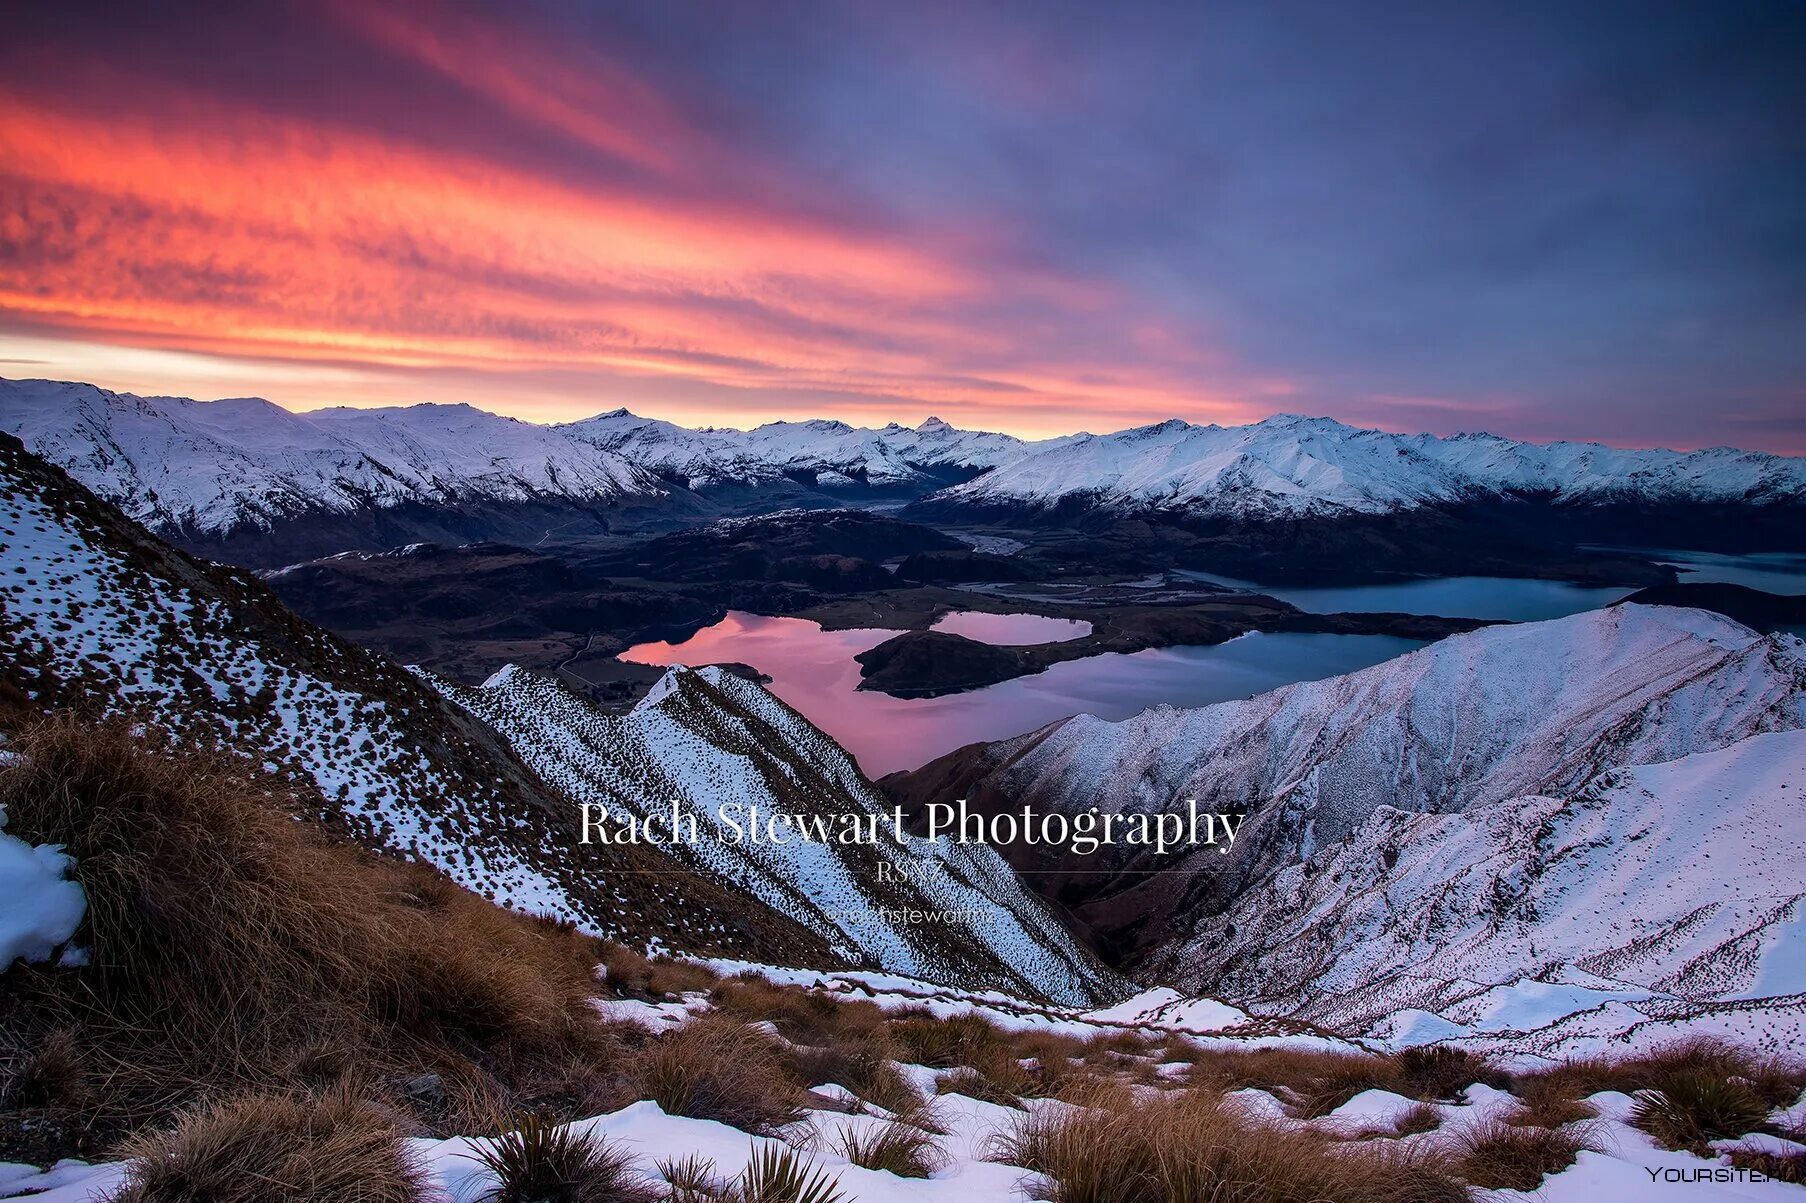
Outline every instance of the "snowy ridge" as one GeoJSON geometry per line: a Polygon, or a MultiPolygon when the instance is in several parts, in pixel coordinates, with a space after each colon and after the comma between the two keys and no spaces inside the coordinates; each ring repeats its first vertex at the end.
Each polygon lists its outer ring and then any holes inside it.
{"type": "Polygon", "coordinates": [[[1610,773],[1573,796],[1517,798],[1441,816],[1383,807],[1342,841],[1239,896],[1228,912],[1207,919],[1174,959],[1209,959],[1234,964],[1217,985],[1266,1009],[1390,1040],[1459,1039],[1520,1051],[1575,1050],[1600,1040],[1651,1045],[1673,1036],[1669,1020],[1708,1014],[1700,1003],[1760,1003],[1723,1009],[1745,1034],[1761,1029],[1764,1044],[1806,1049],[1806,831],[1798,822],[1806,785],[1806,730],[1753,735],[1722,749],[1610,773]]]}
{"type": "Polygon", "coordinates": [[[597,502],[663,492],[656,479],[618,456],[544,426],[492,415],[465,405],[425,405],[386,409],[328,409],[302,415],[257,398],[201,402],[178,398],[145,398],[78,384],[44,381],[0,381],[0,427],[153,530],[223,534],[242,527],[268,529],[277,520],[314,511],[342,513],[414,502],[441,505],[473,500],[519,502],[542,498],[597,502]]]}
{"type": "Polygon", "coordinates": [[[877,429],[857,428],[838,421],[773,422],[747,431],[722,428],[689,429],[665,421],[642,418],[623,409],[557,428],[647,468],[678,478],[695,488],[727,484],[770,484],[802,472],[824,487],[910,485],[926,489],[945,483],[932,470],[949,468],[962,475],[990,469],[1018,458],[1032,445],[1005,434],[961,431],[934,417],[911,429],[895,423],[877,429]]]}
{"type": "Polygon", "coordinates": [[[1070,499],[1122,510],[1181,510],[1214,516],[1281,517],[1390,512],[1471,500],[1529,496],[1567,505],[1631,500],[1699,503],[1798,504],[1806,500],[1806,460],[1723,448],[1689,452],[1615,449],[1596,444],[1517,442],[1488,435],[1406,436],[1352,427],[1328,419],[1282,415],[1243,427],[1196,426],[1177,420],[1101,436],[1083,435],[1036,448],[1014,462],[942,493],[938,499],[950,503],[1050,507],[1070,499]]]}
{"type": "MultiPolygon", "coordinates": [[[[1136,878],[1083,917],[1128,926],[1144,921],[1143,968],[1187,989],[1265,1011],[1372,1025],[1390,1010],[1448,1006],[1478,980],[1486,990],[1567,962],[1593,976],[1565,976],[1555,984],[1598,989],[1618,944],[1603,928],[1585,928],[1572,946],[1532,922],[1517,953],[1499,955],[1498,977],[1438,955],[1418,979],[1385,985],[1390,948],[1407,958],[1466,929],[1424,910],[1473,857],[1475,880],[1508,892],[1541,863],[1543,822],[1579,823],[1578,812],[1538,799],[1593,797],[1621,770],[1743,747],[1752,737],[1806,728],[1806,645],[1791,635],[1762,636],[1720,615],[1665,607],[1620,606],[1548,622],[1483,629],[1359,672],[1194,710],[1159,707],[1114,724],[1083,715],[979,751],[957,788],[997,804],[1144,812],[1172,809],[1195,797],[1207,810],[1244,805],[1250,811],[1231,857],[1200,850],[1154,862],[1107,851],[1094,867],[1172,870],[1156,878],[1136,878]],[[1396,908],[1383,901],[1390,877],[1360,879],[1353,866],[1417,865],[1398,850],[1439,839],[1446,853],[1404,884],[1396,908]],[[1346,896],[1309,893],[1331,887],[1297,866],[1306,861],[1346,870],[1346,896]]],[[[1755,955],[1748,933],[1794,922],[1798,877],[1775,883],[1770,901],[1733,903],[1699,866],[1736,858],[1721,853],[1708,862],[1650,860],[1644,887],[1666,897],[1651,918],[1695,925],[1702,945],[1666,945],[1667,977],[1644,965],[1629,986],[1640,997],[1659,987],[1679,1003],[1713,989],[1713,1006],[1754,985],[1737,977],[1737,958],[1755,955]]],[[[1800,786],[1761,796],[1767,777],[1752,771],[1749,825],[1780,821],[1759,807],[1782,805],[1800,786]]],[[[1742,827],[1725,828],[1675,827],[1720,842],[1742,827]]],[[[1413,1033],[1417,1042],[1458,1032],[1465,1018],[1433,1034],[1413,1033]]],[[[1477,883],[1472,899],[1496,897],[1477,883]]]]}
{"type": "Polygon", "coordinates": [[[720,803],[826,816],[889,814],[889,808],[841,748],[761,687],[713,666],[699,670],[672,669],[627,716],[608,716],[549,679],[510,667],[474,689],[422,673],[430,683],[503,734],[524,761],[574,799],[610,807],[611,814],[665,815],[674,801],[699,818],[701,839],[672,851],[820,934],[841,952],[895,973],[949,982],[985,982],[1074,1004],[1118,991],[1118,982],[1083,952],[992,849],[908,837],[899,843],[883,823],[876,842],[849,845],[793,841],[781,844],[736,841],[715,819],[720,803]],[[945,922],[909,923],[894,914],[904,908],[950,916],[945,922]]]}

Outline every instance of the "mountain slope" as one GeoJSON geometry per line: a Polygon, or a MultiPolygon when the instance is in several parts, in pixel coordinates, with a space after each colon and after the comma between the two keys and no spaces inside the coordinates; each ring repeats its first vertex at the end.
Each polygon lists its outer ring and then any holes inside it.
{"type": "Polygon", "coordinates": [[[1062,1002],[1083,1002],[1111,992],[1118,983],[1075,944],[1042,902],[1027,895],[1003,860],[988,847],[892,838],[890,824],[875,826],[876,842],[847,845],[815,842],[755,843],[739,839],[716,820],[720,803],[738,804],[737,823],[753,822],[744,808],[817,817],[837,825],[843,816],[887,815],[890,809],[841,748],[761,687],[716,668],[672,670],[631,713],[610,717],[548,679],[511,667],[475,689],[429,676],[434,685],[503,734],[525,761],[575,799],[642,817],[667,814],[673,801],[698,818],[700,841],[672,846],[671,853],[822,935],[844,954],[913,976],[1030,991],[1062,1002]],[[901,917],[903,910],[936,917],[921,924],[901,917]]]}
{"type": "Polygon", "coordinates": [[[1698,611],[1628,605],[1541,623],[1489,628],[1449,639],[1361,672],[1193,710],[1158,707],[1113,724],[1083,714],[1014,740],[968,748],[886,784],[894,795],[916,802],[966,795],[985,808],[1047,807],[1135,812],[1162,811],[1195,797],[1204,809],[1249,811],[1233,856],[1203,850],[1154,864],[1128,848],[1088,860],[1086,869],[1119,869],[1120,879],[1037,877],[1122,951],[1155,957],[1268,876],[1347,837],[1382,808],[1447,814],[1522,796],[1579,792],[1605,770],[1722,748],[1752,734],[1806,727],[1806,646],[1790,635],[1762,636],[1723,617],[1698,611]]]}
{"type": "Polygon", "coordinates": [[[1211,978],[1213,986],[1264,1012],[1280,1011],[1354,1033],[1504,1036],[1558,1022],[1630,1025],[1691,1005],[1759,1000],[1799,1016],[1806,990],[1806,837],[1798,821],[1806,781],[1806,730],[1752,735],[1725,748],[1612,772],[1569,796],[1516,798],[1437,816],[1382,806],[1348,836],[1237,897],[1164,959],[1187,979],[1211,978]]]}
{"type": "Polygon", "coordinates": [[[954,487],[935,500],[943,507],[1001,505],[1045,509],[1074,504],[1126,512],[1179,511],[1198,516],[1266,519],[1386,513],[1482,500],[1530,498],[1565,506],[1636,502],[1799,506],[1806,497],[1806,460],[1722,448],[1686,453],[1658,450],[1621,450],[1594,444],[1529,444],[1484,435],[1404,436],[1351,427],[1328,419],[1283,415],[1242,427],[1195,426],[1177,420],[1102,436],[1084,435],[1033,451],[979,479],[954,487]]]}
{"type": "MultiPolygon", "coordinates": [[[[277,784],[312,802],[313,815],[370,845],[431,864],[462,884],[515,908],[552,916],[622,939],[802,964],[885,963],[817,921],[805,922],[650,846],[580,845],[578,806],[557,779],[554,759],[532,764],[482,722],[416,675],[297,619],[256,579],[200,562],[159,542],[5,435],[0,440],[0,699],[23,711],[63,707],[137,718],[169,730],[183,741],[250,757],[277,784]]],[[[1034,991],[1045,968],[1047,989],[1069,998],[1107,977],[1086,977],[1077,951],[1014,959],[1005,975],[996,953],[951,941],[944,960],[927,966],[961,983],[1001,980],[1034,991]]],[[[750,707],[779,705],[748,685],[737,701],[691,715],[700,732],[685,748],[646,745],[650,753],[736,760],[750,707]]],[[[827,811],[867,805],[871,790],[847,770],[825,779],[815,803],[827,811]]],[[[791,715],[785,733],[807,750],[767,754],[823,762],[827,739],[791,715]]],[[[1000,895],[1014,886],[1004,877],[985,884],[1000,895]]],[[[813,897],[816,912],[839,903],[833,897],[813,897]]],[[[1041,948],[1024,933],[1016,943],[1041,948]]]]}
{"type": "MultiPolygon", "coordinates": [[[[525,532],[546,514],[591,513],[663,497],[666,491],[651,475],[619,457],[542,427],[455,404],[376,410],[325,410],[303,415],[255,398],[208,402],[118,394],[91,386],[44,381],[0,381],[0,426],[155,532],[196,541],[241,541],[311,521],[319,532],[307,542],[325,551],[343,550],[365,532],[389,546],[442,532],[454,537],[512,511],[525,532]]],[[[289,548],[289,561],[306,557],[289,548]]]]}

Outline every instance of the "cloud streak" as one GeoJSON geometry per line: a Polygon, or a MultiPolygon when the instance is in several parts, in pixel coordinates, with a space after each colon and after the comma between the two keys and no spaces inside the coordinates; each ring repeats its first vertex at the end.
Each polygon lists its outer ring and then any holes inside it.
{"type": "MultiPolygon", "coordinates": [[[[1225,114],[1222,95],[1244,81],[1193,76],[1216,53],[1241,62],[1286,31],[1145,9],[1097,38],[1081,14],[1038,8],[973,20],[953,6],[919,20],[839,8],[787,10],[363,5],[336,0],[247,11],[192,8],[137,28],[76,7],[28,16],[0,58],[0,339],[119,387],[152,360],[94,354],[107,346],[173,353],[166,366],[211,360],[210,375],[295,405],[450,395],[536,416],[574,416],[625,401],[693,420],[926,414],[1035,434],[1167,417],[1236,421],[1303,407],[1386,425],[1459,425],[1475,416],[1510,432],[1708,443],[1702,389],[1733,399],[1749,442],[1798,444],[1800,427],[1779,416],[1799,394],[1800,362],[1773,341],[1798,306],[1757,267],[1672,265],[1666,251],[1616,245],[1649,224],[1644,207],[1581,195],[1478,240],[1452,219],[1397,236],[1423,190],[1490,208],[1477,176],[1504,190],[1547,186],[1551,169],[1500,114],[1452,112],[1449,127],[1474,130],[1398,191],[1326,205],[1319,194],[1395,150],[1393,96],[1380,92],[1374,127],[1348,145],[1327,106],[1355,85],[1337,76],[1290,99],[1262,95],[1225,114]],[[1577,305],[1562,265],[1623,274],[1642,255],[1674,295],[1625,301],[1628,279],[1577,305]],[[1627,303],[1667,371],[1640,376],[1612,304],[1627,303]],[[1741,361],[1706,349],[1748,307],[1741,361]],[[1539,301],[1566,310],[1566,330],[1524,317],[1539,301]],[[1500,369],[1540,345],[1543,363],[1500,369]]],[[[1665,120],[1584,104],[1590,130],[1669,153],[1665,120]]],[[[1753,171],[1777,148],[1749,142],[1703,174],[1753,171]]],[[[1747,240],[1774,236],[1762,213],[1739,210],[1747,240]]],[[[1647,147],[1619,169],[1633,183],[1647,170],[1647,147]]]]}

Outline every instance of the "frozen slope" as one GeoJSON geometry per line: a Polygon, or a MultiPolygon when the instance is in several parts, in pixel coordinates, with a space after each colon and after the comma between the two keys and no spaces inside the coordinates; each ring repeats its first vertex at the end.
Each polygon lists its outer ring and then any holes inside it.
{"type": "Polygon", "coordinates": [[[1640,1029],[1671,1036],[1670,1020],[1712,1017],[1800,1052],[1806,1039],[1806,730],[1753,735],[1720,749],[1606,773],[1570,796],[1514,798],[1435,816],[1383,806],[1342,840],[1241,894],[1224,914],[1208,917],[1170,959],[1176,965],[1225,967],[1192,975],[1264,1013],[1278,1012],[1388,1039],[1468,1037],[1525,1051],[1574,1043],[1586,1029],[1628,1040],[1640,1029]]]}
{"type": "Polygon", "coordinates": [[[895,973],[1028,992],[1060,1002],[1079,1003],[1114,993],[1120,984],[1082,951],[1040,901],[1027,894],[1002,859],[990,848],[895,837],[891,823],[876,825],[876,843],[745,842],[715,820],[723,802],[740,808],[730,814],[746,826],[749,808],[819,817],[837,825],[843,815],[889,814],[890,809],[841,748],[763,688],[717,668],[673,669],[633,711],[621,717],[606,715],[549,679],[510,667],[475,689],[429,676],[434,685],[504,735],[523,760],[573,798],[637,816],[666,815],[673,801],[698,818],[700,839],[673,852],[821,935],[844,954],[895,973]]]}

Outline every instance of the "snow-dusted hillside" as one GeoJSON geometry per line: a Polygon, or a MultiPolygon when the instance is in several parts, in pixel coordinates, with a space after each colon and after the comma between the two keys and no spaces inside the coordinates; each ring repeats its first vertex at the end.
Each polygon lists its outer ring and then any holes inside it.
{"type": "Polygon", "coordinates": [[[790,841],[782,844],[738,842],[714,819],[720,802],[760,807],[763,812],[823,816],[889,814],[889,808],[841,748],[763,688],[718,668],[673,669],[631,713],[610,717],[548,679],[511,666],[474,689],[429,676],[433,684],[502,733],[528,764],[575,799],[608,807],[616,815],[666,814],[674,800],[699,819],[701,839],[673,849],[705,871],[822,935],[846,955],[914,976],[1030,991],[1061,1002],[1080,1003],[1115,991],[1119,983],[1086,955],[990,847],[891,837],[889,826],[877,826],[878,842],[848,845],[790,841]],[[915,924],[899,916],[907,909],[936,919],[915,924]]]}
{"type": "Polygon", "coordinates": [[[1005,434],[961,431],[934,417],[911,429],[895,423],[876,429],[853,427],[838,421],[773,422],[747,431],[720,428],[692,429],[638,416],[622,409],[558,428],[578,438],[697,488],[731,484],[758,485],[801,478],[825,488],[855,486],[903,486],[925,491],[1017,459],[1033,446],[1005,434]]]}
{"type": "Polygon", "coordinates": [[[1404,436],[1351,427],[1328,419],[1282,415],[1243,427],[1196,426],[1177,420],[1101,436],[1083,435],[1038,448],[997,470],[938,495],[939,505],[1051,507],[1070,500],[1118,510],[1178,510],[1213,516],[1264,518],[1388,513],[1425,506],[1506,497],[1529,497],[1566,505],[1633,501],[1706,504],[1796,504],[1806,501],[1806,460],[1720,448],[1689,453],[1656,450],[1619,450],[1595,444],[1529,444],[1484,435],[1404,436]]]}
{"type": "Polygon", "coordinates": [[[663,488],[649,473],[604,450],[545,427],[458,405],[428,405],[376,410],[334,409],[299,415],[256,397],[209,402],[119,394],[88,385],[46,381],[0,381],[0,427],[154,531],[222,535],[240,528],[268,529],[280,520],[319,512],[339,514],[418,503],[437,506],[475,501],[517,503],[543,499],[595,503],[658,495],[663,488]]]}
{"type": "Polygon", "coordinates": [[[1238,896],[1227,912],[1202,919],[1195,934],[1167,958],[1175,966],[1223,965],[1221,973],[1194,969],[1190,975],[1251,1005],[1394,1041],[1457,1039],[1507,1049],[1573,1052],[1611,1040],[1644,1047],[1683,1034],[1717,1033],[1800,1051],[1806,1041],[1806,730],[1753,735],[1721,749],[1612,772],[1571,796],[1514,798],[1439,816],[1382,806],[1347,837],[1238,896]]]}
{"type": "Polygon", "coordinates": [[[323,800],[323,816],[371,844],[432,864],[465,886],[519,909],[568,919],[599,933],[698,951],[712,948],[825,966],[846,960],[967,984],[996,984],[1073,1001],[1093,999],[1117,988],[1021,890],[996,855],[942,856],[951,881],[939,887],[898,887],[890,894],[820,864],[811,878],[796,864],[774,862],[741,876],[649,848],[578,846],[577,801],[622,788],[648,803],[684,791],[710,810],[718,801],[769,803],[775,795],[829,814],[876,805],[876,796],[839,748],[755,685],[729,680],[675,682],[628,720],[606,720],[572,696],[522,673],[484,690],[444,689],[479,712],[476,717],[410,672],[296,619],[257,581],[189,558],[161,544],[4,436],[0,438],[0,680],[33,702],[143,718],[189,742],[224,746],[323,800]],[[872,901],[939,911],[965,908],[983,912],[958,932],[876,933],[861,912],[872,901]],[[505,729],[501,736],[479,720],[492,715],[505,729]]]}
{"type": "MultiPolygon", "coordinates": [[[[1604,771],[1722,749],[1756,734],[1806,727],[1806,644],[1788,634],[1765,636],[1706,612],[1660,607],[1621,606],[1542,623],[1490,628],[1449,639],[1361,672],[1193,710],[1158,707],[1117,723],[1080,715],[1011,741],[963,751],[917,772],[941,796],[969,796],[986,805],[1149,812],[1181,807],[1192,797],[1206,810],[1249,809],[1232,856],[1207,849],[1153,863],[1127,848],[1095,854],[1078,867],[1124,871],[1113,883],[1092,878],[1092,895],[1075,909],[1084,920],[1134,939],[1148,965],[1210,993],[1232,969],[1217,949],[1193,941],[1243,892],[1351,837],[1383,811],[1453,814],[1532,795],[1566,796],[1586,790],[1604,771]]],[[[1699,866],[1670,866],[1659,886],[1684,897],[1699,866]]],[[[1232,935],[1238,949],[1277,937],[1236,924],[1232,935]]],[[[1372,932],[1356,925],[1337,938],[1364,939],[1372,932]]]]}

